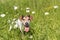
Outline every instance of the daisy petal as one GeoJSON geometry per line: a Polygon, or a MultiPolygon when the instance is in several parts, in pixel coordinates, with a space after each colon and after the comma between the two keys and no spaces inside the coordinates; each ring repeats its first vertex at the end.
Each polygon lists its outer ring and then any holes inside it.
{"type": "Polygon", "coordinates": [[[0,16],[3,17],[5,17],[5,14],[1,14],[0,16]]]}

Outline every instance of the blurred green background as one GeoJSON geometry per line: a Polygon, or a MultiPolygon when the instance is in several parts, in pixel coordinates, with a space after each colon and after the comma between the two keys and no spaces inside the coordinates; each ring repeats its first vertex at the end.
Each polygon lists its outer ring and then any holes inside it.
{"type": "Polygon", "coordinates": [[[0,0],[0,40],[60,40],[60,0],[0,0]],[[18,16],[24,15],[28,15],[29,13],[32,17],[33,15],[33,19],[30,25],[31,31],[31,32],[27,34],[22,36],[22,34],[19,29],[14,29],[14,28],[10,31],[8,31],[10,27],[11,23],[14,18],[18,19],[20,17],[18,16]],[[27,14],[26,9],[28,6],[30,8],[30,12],[28,12],[27,14]],[[16,10],[14,10],[14,6],[17,6],[19,8],[16,10]],[[5,17],[1,17],[1,14],[5,14],[5,17]],[[8,20],[10,20],[10,23],[8,23],[8,20]],[[33,14],[32,11],[36,12],[33,14]],[[54,6],[57,6],[55,9],[54,6]],[[46,15],[45,12],[48,12],[46,15]],[[32,33],[32,35],[29,34],[32,33]],[[33,37],[30,37],[31,36],[33,37]],[[23,37],[23,38],[22,39],[22,37],[23,37]]]}

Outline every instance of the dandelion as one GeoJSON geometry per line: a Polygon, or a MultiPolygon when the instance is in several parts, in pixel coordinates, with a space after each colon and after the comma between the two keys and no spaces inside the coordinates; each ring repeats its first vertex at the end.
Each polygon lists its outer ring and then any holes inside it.
{"type": "Polygon", "coordinates": [[[49,12],[45,12],[45,15],[49,15],[49,12]]]}
{"type": "Polygon", "coordinates": [[[32,11],[32,14],[35,14],[35,11],[32,11]]]}
{"type": "Polygon", "coordinates": [[[5,17],[5,14],[1,14],[0,16],[3,17],[5,17]]]}
{"type": "Polygon", "coordinates": [[[56,4],[54,7],[55,9],[59,7],[57,6],[56,4]]]}
{"type": "Polygon", "coordinates": [[[14,6],[14,10],[17,10],[19,8],[16,6],[14,6]]]}

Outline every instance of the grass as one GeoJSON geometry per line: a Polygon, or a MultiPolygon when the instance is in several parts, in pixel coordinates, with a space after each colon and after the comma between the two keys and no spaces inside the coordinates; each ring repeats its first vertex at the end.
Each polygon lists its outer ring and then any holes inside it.
{"type": "Polygon", "coordinates": [[[5,14],[7,15],[3,18],[0,17],[0,40],[56,40],[60,40],[60,0],[0,0],[0,14],[4,13],[5,14]],[[20,29],[12,29],[9,33],[8,29],[9,31],[10,24],[6,21],[11,20],[12,22],[13,18],[17,18],[22,15],[28,15],[29,14],[33,16],[33,19],[30,25],[31,30],[30,31],[32,32],[29,33],[25,35],[23,35],[23,39],[22,38],[22,33],[18,30],[20,29]],[[30,13],[26,13],[26,8],[29,7],[30,9],[30,13]],[[14,6],[18,6],[18,9],[16,10],[13,9],[14,6]],[[56,5],[59,7],[55,9],[52,7],[54,6],[56,5]],[[31,33],[32,33],[33,38],[29,38],[30,34],[31,33]],[[45,12],[49,12],[49,15],[45,15],[45,12]],[[35,11],[35,14],[32,14],[32,11],[35,11]],[[21,11],[21,9],[22,9],[22,10],[21,11]]]}

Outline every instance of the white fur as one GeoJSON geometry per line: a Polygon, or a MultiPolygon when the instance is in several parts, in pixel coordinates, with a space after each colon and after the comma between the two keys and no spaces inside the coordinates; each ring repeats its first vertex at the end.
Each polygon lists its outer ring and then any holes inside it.
{"type": "Polygon", "coordinates": [[[19,18],[16,22],[16,24],[17,24],[19,29],[22,30],[22,23],[19,18]]]}
{"type": "MultiPolygon", "coordinates": [[[[21,32],[22,30],[22,21],[21,23],[20,19],[19,19],[15,21],[15,23],[14,27],[12,26],[13,24],[10,26],[9,30],[10,32],[12,28],[19,28],[21,32]]],[[[14,24],[14,21],[13,22],[14,24]]]]}

